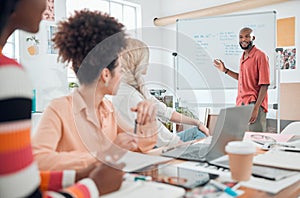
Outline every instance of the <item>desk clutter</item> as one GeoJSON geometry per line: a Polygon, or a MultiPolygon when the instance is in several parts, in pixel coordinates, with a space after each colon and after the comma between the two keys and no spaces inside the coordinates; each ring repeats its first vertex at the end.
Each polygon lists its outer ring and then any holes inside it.
{"type": "Polygon", "coordinates": [[[257,147],[261,148],[262,150],[266,150],[267,152],[258,155],[254,157],[253,163],[255,164],[286,169],[291,170],[300,171],[300,136],[291,134],[282,134],[264,133],[260,133],[246,132],[245,137],[245,141],[251,141],[255,143],[257,147]]]}
{"type": "MultiPolygon", "coordinates": [[[[189,198],[198,197],[236,197],[242,195],[247,195],[247,190],[243,190],[248,188],[265,192],[271,196],[275,196],[286,188],[300,181],[300,165],[299,161],[300,157],[300,152],[296,149],[300,148],[300,140],[299,136],[262,133],[255,133],[245,132],[244,141],[250,141],[254,142],[260,151],[263,151],[265,143],[274,144],[268,148],[266,152],[257,152],[258,154],[254,157],[252,171],[252,175],[248,181],[237,182],[232,180],[231,173],[229,169],[228,156],[224,155],[214,160],[209,161],[185,161],[164,157],[145,154],[140,154],[129,152],[120,159],[120,161],[127,163],[126,172],[122,186],[120,190],[102,197],[108,198],[121,197],[141,197],[145,198],[149,197],[185,197],[189,198]],[[295,149],[292,151],[282,150],[282,148],[290,148],[295,149]]],[[[299,192],[299,187],[295,187],[297,188],[295,193],[299,192]]]]}
{"type": "MultiPolygon", "coordinates": [[[[258,152],[259,154],[255,156],[253,162],[252,175],[249,181],[239,182],[239,185],[245,187],[263,191],[274,195],[280,192],[286,188],[296,183],[300,180],[300,163],[299,165],[300,153],[298,150],[300,147],[300,137],[289,134],[280,134],[258,133],[246,132],[244,139],[244,141],[253,141],[253,135],[255,135],[256,142],[260,135],[262,137],[260,142],[255,144],[262,152],[258,152]],[[270,145],[267,152],[262,153],[267,142],[270,145]],[[267,140],[264,143],[262,140],[267,140]]],[[[189,170],[219,175],[219,179],[229,182],[232,182],[228,162],[228,156],[224,155],[217,159],[209,162],[198,162],[188,161],[173,165],[166,166],[159,169],[161,175],[168,175],[173,176],[178,168],[191,169],[189,170]]],[[[188,195],[194,196],[198,193],[206,193],[205,187],[195,188],[192,194],[190,190],[188,195]]],[[[216,197],[221,193],[213,190],[216,196],[211,197],[216,197]]],[[[206,187],[210,190],[211,186],[206,187]]]]}
{"type": "MultiPolygon", "coordinates": [[[[242,186],[255,189],[264,191],[270,193],[275,194],[279,192],[289,186],[295,183],[300,180],[300,173],[298,172],[282,170],[282,172],[287,175],[281,177],[280,179],[275,180],[270,178],[266,178],[251,176],[250,180],[248,181],[238,183],[242,186]]],[[[232,182],[229,169],[223,168],[218,167],[220,166],[211,165],[206,163],[192,162],[185,162],[174,166],[181,168],[190,169],[195,171],[196,170],[202,172],[206,172],[215,174],[219,175],[219,178],[229,182],[231,181],[232,182]]],[[[270,172],[261,172],[265,175],[267,175],[271,173],[275,173],[271,175],[274,175],[281,174],[281,169],[278,170],[269,168],[268,171],[270,172]]]]}

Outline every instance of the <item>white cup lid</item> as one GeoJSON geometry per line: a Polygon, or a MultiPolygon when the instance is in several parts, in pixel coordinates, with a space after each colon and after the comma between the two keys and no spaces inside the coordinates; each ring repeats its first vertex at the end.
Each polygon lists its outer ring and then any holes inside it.
{"type": "Polygon", "coordinates": [[[233,142],[230,142],[226,145],[225,150],[227,153],[240,154],[249,154],[254,153],[256,152],[256,148],[253,143],[249,142],[235,141],[231,141],[233,142]]]}

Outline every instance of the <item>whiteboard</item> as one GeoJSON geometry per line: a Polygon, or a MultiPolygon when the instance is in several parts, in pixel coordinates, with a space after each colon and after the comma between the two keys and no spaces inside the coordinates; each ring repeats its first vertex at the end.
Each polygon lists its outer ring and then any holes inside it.
{"type": "Polygon", "coordinates": [[[213,59],[218,58],[222,60],[227,68],[238,73],[239,71],[239,64],[240,58],[243,52],[239,45],[239,31],[244,27],[251,27],[254,31],[255,39],[253,42],[255,46],[265,52],[269,58],[270,74],[270,84],[269,88],[275,88],[276,84],[275,48],[276,46],[276,11],[271,12],[255,13],[250,14],[230,15],[193,19],[183,19],[177,20],[177,59],[175,80],[177,89],[237,89],[237,81],[228,75],[226,75],[213,66],[213,59]]]}

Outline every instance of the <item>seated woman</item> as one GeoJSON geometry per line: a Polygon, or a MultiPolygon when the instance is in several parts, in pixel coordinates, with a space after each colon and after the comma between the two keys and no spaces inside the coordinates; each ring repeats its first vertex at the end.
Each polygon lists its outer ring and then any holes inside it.
{"type": "Polygon", "coordinates": [[[144,84],[144,81],[142,75],[146,76],[149,58],[149,50],[146,44],[136,39],[128,38],[126,42],[126,48],[120,56],[120,61],[124,69],[124,75],[117,94],[112,99],[113,104],[118,110],[120,117],[126,120],[129,124],[133,122],[135,115],[130,111],[130,107],[136,105],[137,103],[147,99],[156,101],[158,108],[158,116],[160,120],[169,120],[173,122],[192,125],[196,126],[196,127],[177,133],[177,136],[169,131],[165,126],[160,123],[158,137],[158,147],[170,145],[178,143],[180,141],[190,141],[196,139],[203,138],[209,135],[209,130],[198,120],[186,116],[175,111],[171,108],[166,106],[163,102],[158,101],[153,95],[152,97],[144,84]]]}
{"type": "Polygon", "coordinates": [[[106,158],[115,157],[121,152],[125,150],[144,152],[152,149],[155,144],[157,139],[156,114],[156,109],[153,102],[147,101],[137,104],[131,110],[137,113],[137,121],[140,127],[136,134],[133,134],[133,128],[129,127],[121,129],[116,121],[114,109],[110,101],[105,98],[105,95],[114,95],[118,89],[122,74],[121,70],[121,66],[118,62],[118,55],[125,46],[125,35],[122,24],[106,14],[84,10],[77,12],[67,20],[62,22],[58,26],[58,30],[53,39],[55,45],[59,50],[59,56],[63,62],[72,63],[72,67],[76,74],[81,86],[70,95],[53,100],[45,111],[33,140],[33,153],[40,169],[45,170],[79,169],[85,167],[94,162],[98,159],[103,162],[106,158]]]}

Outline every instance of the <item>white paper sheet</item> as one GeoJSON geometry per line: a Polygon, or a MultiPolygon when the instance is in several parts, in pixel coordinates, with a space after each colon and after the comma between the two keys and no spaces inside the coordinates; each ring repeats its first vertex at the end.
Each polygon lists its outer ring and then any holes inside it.
{"type": "Polygon", "coordinates": [[[133,152],[128,151],[116,162],[119,163],[125,163],[125,167],[123,169],[124,172],[132,172],[146,167],[151,165],[156,164],[167,162],[171,160],[173,160],[173,158],[164,157],[160,156],[156,156],[144,154],[133,152]]]}
{"type": "Polygon", "coordinates": [[[136,181],[138,182],[128,181],[124,181],[122,184],[121,189],[115,192],[102,196],[100,197],[105,198],[120,198],[120,197],[124,198],[141,197],[145,198],[162,197],[168,197],[177,198],[181,197],[185,194],[185,190],[183,188],[161,183],[152,182],[136,181]]]}
{"type": "Polygon", "coordinates": [[[300,171],[300,153],[298,152],[288,152],[276,150],[271,150],[263,154],[260,154],[254,157],[253,163],[255,164],[269,166],[287,169],[300,171]]]}
{"type": "Polygon", "coordinates": [[[270,193],[275,194],[279,192],[289,186],[295,183],[300,180],[300,174],[298,173],[293,176],[277,181],[273,181],[260,178],[251,177],[251,178],[249,181],[245,182],[241,182],[241,186],[244,186],[249,188],[253,188],[259,190],[265,191],[270,193]]]}

